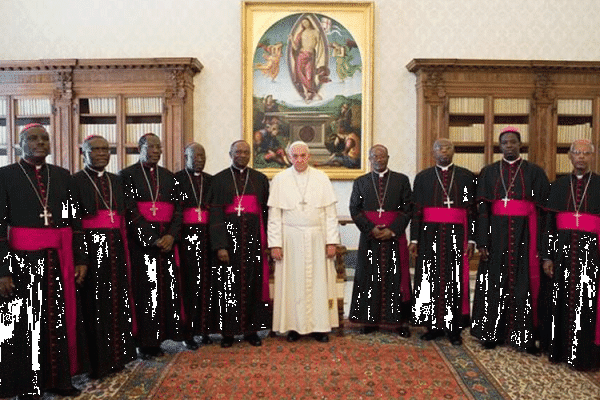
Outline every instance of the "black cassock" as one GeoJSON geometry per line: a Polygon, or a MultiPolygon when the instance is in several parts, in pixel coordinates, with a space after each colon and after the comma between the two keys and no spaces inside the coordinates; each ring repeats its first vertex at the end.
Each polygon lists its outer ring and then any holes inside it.
{"type": "Polygon", "coordinates": [[[267,203],[269,192],[269,182],[265,175],[248,167],[241,173],[234,166],[220,172],[213,177],[210,193],[210,230],[212,250],[228,249],[230,264],[221,263],[213,253],[212,286],[216,293],[216,308],[214,326],[216,330],[226,336],[252,333],[270,326],[271,320],[266,303],[266,294],[263,290],[263,265],[267,245],[264,241],[266,237],[267,203]],[[239,216],[235,208],[240,207],[236,199],[236,187],[234,183],[234,174],[236,181],[238,194],[243,197],[255,196],[258,203],[258,213],[241,211],[239,216]]]}
{"type": "Polygon", "coordinates": [[[477,191],[478,211],[477,245],[486,247],[489,252],[489,260],[479,264],[473,307],[471,333],[480,340],[494,342],[506,342],[520,349],[525,349],[534,345],[539,324],[535,317],[538,311],[534,293],[539,292],[541,272],[541,263],[539,258],[530,266],[530,245],[536,245],[539,253],[543,226],[543,213],[541,207],[545,204],[549,189],[549,183],[545,173],[540,167],[524,160],[510,164],[503,160],[483,168],[478,179],[477,191]],[[537,218],[537,224],[530,224],[527,216],[492,215],[493,201],[501,201],[497,205],[502,210],[506,195],[505,186],[509,191],[507,205],[509,210],[514,203],[510,200],[526,200],[537,218]],[[531,237],[529,228],[537,228],[536,237],[531,237]],[[502,166],[502,181],[499,167],[502,166]]]}
{"type": "Polygon", "coordinates": [[[118,219],[113,216],[116,226],[112,229],[108,226],[100,227],[96,225],[83,228],[81,219],[88,221],[96,216],[99,210],[108,210],[107,205],[122,219],[125,214],[123,187],[120,176],[105,172],[101,175],[86,167],[86,172],[80,171],[73,176],[75,184],[74,198],[77,212],[76,227],[84,233],[83,247],[73,249],[89,268],[81,291],[84,323],[88,341],[91,370],[91,376],[99,378],[111,372],[123,369],[124,365],[137,357],[132,335],[132,329],[129,282],[122,229],[118,227],[118,219]]]}
{"type": "Polygon", "coordinates": [[[411,296],[407,246],[405,230],[410,220],[412,204],[410,183],[406,175],[389,170],[381,179],[377,173],[370,173],[357,178],[354,182],[350,202],[350,213],[361,233],[358,252],[358,262],[355,274],[349,321],[367,324],[399,324],[409,319],[411,296]],[[387,212],[398,212],[387,226],[396,234],[391,240],[381,241],[374,238],[371,233],[376,224],[367,217],[367,212],[378,214],[380,199],[383,199],[383,210],[387,212]]]}
{"type": "MultiPolygon", "coordinates": [[[[431,167],[416,175],[413,196],[415,206],[411,223],[411,239],[418,241],[418,255],[415,268],[413,322],[417,325],[424,325],[431,329],[437,329],[449,332],[458,332],[464,327],[469,325],[469,285],[468,262],[465,258],[465,240],[475,241],[475,178],[472,172],[458,166],[452,165],[445,171],[438,167],[431,167]],[[429,210],[433,208],[442,213],[463,209],[465,213],[467,232],[463,225],[458,223],[424,222],[424,209],[429,210]],[[449,204],[454,210],[447,210],[449,204]],[[445,194],[449,194],[449,203],[445,194]]],[[[435,218],[430,221],[441,221],[435,218]]]]}
{"type": "MultiPolygon", "coordinates": [[[[65,301],[72,307],[76,304],[74,291],[71,296],[64,294],[68,287],[74,288],[74,271],[69,278],[61,276],[61,261],[55,247],[32,251],[14,250],[14,246],[9,246],[7,228],[11,227],[11,236],[17,237],[15,227],[44,228],[43,209],[33,188],[44,200],[48,192],[48,210],[52,215],[46,228],[66,228],[72,225],[71,201],[72,179],[68,170],[52,165],[45,164],[38,170],[31,164],[19,161],[31,179],[31,183],[17,163],[0,169],[0,261],[0,277],[11,275],[15,286],[13,297],[0,299],[0,397],[9,397],[20,394],[36,394],[47,389],[67,389],[71,387],[71,375],[83,369],[86,352],[82,329],[77,329],[76,341],[71,342],[71,352],[76,351],[80,370],[70,362],[65,301]]],[[[62,243],[67,246],[80,245],[82,237],[81,232],[73,232],[73,243],[62,243]]],[[[82,265],[82,260],[75,258],[75,265],[82,265]]],[[[50,235],[42,234],[41,240],[50,235]]]]}
{"type": "Polygon", "coordinates": [[[546,235],[547,250],[543,254],[544,258],[554,261],[554,277],[552,281],[552,300],[550,304],[551,315],[549,354],[550,360],[556,362],[565,361],[574,368],[585,369],[594,368],[600,365],[600,348],[594,344],[598,309],[599,253],[598,232],[594,233],[584,230],[582,217],[581,222],[581,229],[557,229],[556,217],[558,212],[575,212],[573,194],[577,205],[581,204],[578,213],[585,214],[593,214],[593,218],[600,218],[600,176],[592,172],[587,191],[586,187],[590,172],[581,179],[571,175],[559,178],[552,184],[547,204],[548,212],[546,235]]]}
{"type": "Polygon", "coordinates": [[[208,202],[208,193],[212,180],[212,176],[203,172],[196,176],[193,171],[182,170],[177,173],[176,177],[180,183],[182,208],[184,217],[182,227],[180,250],[182,282],[183,283],[184,307],[186,315],[186,335],[189,339],[193,335],[205,335],[211,333],[210,318],[216,306],[214,298],[214,293],[211,289],[211,256],[209,231],[208,202]],[[196,211],[200,200],[201,206],[200,221],[196,211]]]}
{"type": "Polygon", "coordinates": [[[177,241],[180,234],[182,217],[179,196],[179,184],[171,172],[159,166],[152,168],[136,163],[119,172],[123,180],[125,197],[128,240],[132,266],[132,288],[134,303],[134,310],[137,322],[137,333],[134,327],[134,337],[139,347],[158,347],[164,339],[183,340],[182,304],[180,271],[176,263],[174,250],[164,253],[155,245],[156,241],[169,233],[177,241]],[[152,222],[142,215],[138,207],[139,203],[146,203],[156,201],[157,217],[170,207],[161,203],[169,203],[174,210],[169,221],[162,222],[152,222]],[[155,197],[158,185],[158,198],[155,197]],[[149,183],[153,189],[150,193],[149,183]]]}

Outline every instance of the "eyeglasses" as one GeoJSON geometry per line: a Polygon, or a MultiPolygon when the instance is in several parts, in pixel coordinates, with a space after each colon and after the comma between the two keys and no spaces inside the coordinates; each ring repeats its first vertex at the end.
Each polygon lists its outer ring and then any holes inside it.
{"type": "Polygon", "coordinates": [[[589,151],[584,151],[574,150],[576,151],[571,151],[571,155],[572,154],[576,156],[582,155],[589,156],[593,154],[593,152],[589,151]]]}

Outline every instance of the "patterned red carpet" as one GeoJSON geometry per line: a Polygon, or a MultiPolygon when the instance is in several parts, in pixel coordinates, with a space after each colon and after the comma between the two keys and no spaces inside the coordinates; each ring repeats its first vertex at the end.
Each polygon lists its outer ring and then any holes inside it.
{"type": "Polygon", "coordinates": [[[431,344],[418,340],[419,329],[413,329],[413,337],[405,340],[392,333],[381,332],[364,336],[350,329],[343,337],[332,335],[329,343],[323,344],[306,337],[295,343],[288,343],[284,337],[266,338],[261,347],[255,348],[244,342],[236,343],[231,349],[223,349],[217,344],[202,347],[196,352],[182,351],[179,344],[173,345],[176,352],[149,362],[138,361],[131,363],[126,371],[108,378],[101,382],[87,381],[81,399],[309,399],[317,398],[338,399],[380,398],[391,399],[600,399],[600,373],[589,374],[576,372],[563,365],[552,365],[543,357],[534,357],[502,347],[492,351],[486,351],[465,332],[465,345],[453,348],[443,337],[431,344]]]}

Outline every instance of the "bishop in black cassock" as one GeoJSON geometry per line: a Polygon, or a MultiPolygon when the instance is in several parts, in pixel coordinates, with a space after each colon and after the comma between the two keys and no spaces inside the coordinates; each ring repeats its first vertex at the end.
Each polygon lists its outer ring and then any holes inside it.
{"type": "Polygon", "coordinates": [[[137,322],[134,333],[142,358],[147,359],[161,354],[160,345],[164,340],[183,340],[184,321],[183,323],[180,271],[175,258],[174,243],[180,234],[182,217],[178,182],[170,171],[157,165],[162,153],[160,139],[155,134],[145,134],[139,141],[140,161],[120,171],[124,186],[129,249],[131,258],[132,284],[135,317],[137,322]]]}
{"type": "Polygon", "coordinates": [[[557,362],[565,361],[572,367],[583,370],[600,367],[600,316],[598,312],[600,268],[599,236],[600,232],[600,177],[589,170],[594,153],[593,145],[588,140],[574,142],[569,153],[574,169],[573,173],[559,178],[552,184],[547,205],[548,210],[547,227],[545,237],[544,270],[552,279],[552,286],[550,308],[550,343],[548,349],[550,361],[557,362]]]}
{"type": "Polygon", "coordinates": [[[265,175],[247,166],[250,156],[250,146],[244,141],[237,141],[232,144],[230,153],[232,165],[214,176],[210,191],[210,223],[211,247],[216,253],[213,259],[212,279],[217,305],[215,327],[223,336],[222,347],[230,347],[233,343],[233,335],[243,335],[250,344],[257,346],[261,345],[261,341],[256,332],[269,326],[271,318],[266,304],[269,300],[268,277],[268,268],[265,252],[268,246],[266,241],[267,203],[269,192],[269,182],[265,175]]]}
{"type": "Polygon", "coordinates": [[[186,346],[193,350],[199,348],[192,336],[200,334],[203,345],[213,343],[207,334],[211,333],[210,317],[215,311],[214,292],[211,287],[211,254],[209,238],[209,220],[208,193],[213,177],[203,171],[206,159],[204,147],[197,143],[192,143],[185,148],[186,168],[176,173],[176,177],[180,184],[183,218],[180,249],[182,281],[183,285],[184,305],[186,315],[185,338],[186,346]]]}
{"type": "Polygon", "coordinates": [[[415,177],[413,197],[415,206],[411,223],[411,243],[408,251],[416,257],[414,290],[413,321],[416,325],[425,325],[428,330],[421,338],[425,340],[431,340],[445,333],[453,345],[459,345],[463,342],[460,336],[462,328],[469,325],[470,300],[469,295],[469,260],[474,248],[475,222],[475,178],[472,172],[451,163],[455,148],[448,139],[439,139],[434,144],[433,153],[437,165],[421,172],[415,177]]]}
{"type": "Polygon", "coordinates": [[[76,227],[84,233],[83,247],[74,249],[85,262],[88,267],[87,275],[82,290],[82,299],[83,315],[88,342],[91,369],[90,377],[101,378],[111,372],[122,370],[126,364],[137,357],[132,336],[132,316],[130,304],[130,274],[126,260],[124,236],[125,232],[124,216],[125,210],[123,187],[121,178],[104,170],[110,158],[108,142],[102,136],[91,136],[84,141],[82,148],[85,164],[84,169],[73,176],[75,184],[74,198],[77,212],[76,227]]]}
{"type": "Polygon", "coordinates": [[[411,294],[408,252],[405,230],[411,218],[411,192],[410,183],[406,175],[388,170],[387,165],[389,157],[386,148],[380,144],[371,148],[369,157],[374,171],[358,178],[354,182],[350,202],[350,213],[361,233],[358,252],[358,262],[355,274],[349,318],[350,321],[364,324],[363,332],[367,333],[378,329],[382,324],[396,328],[401,336],[409,337],[408,321],[410,314],[411,294]]]}
{"type": "Polygon", "coordinates": [[[26,125],[21,133],[20,142],[24,157],[18,162],[0,169],[0,398],[18,395],[40,395],[45,391],[66,395],[77,395],[80,391],[71,386],[71,376],[83,370],[86,353],[81,331],[77,329],[76,282],[81,285],[87,269],[77,253],[73,259],[73,246],[79,246],[82,238],[81,232],[72,232],[72,178],[66,169],[44,163],[49,151],[49,134],[41,124],[26,125]]]}
{"type": "Polygon", "coordinates": [[[540,243],[543,215],[541,210],[547,199],[549,184],[546,174],[540,167],[520,158],[520,135],[515,128],[507,127],[500,135],[499,140],[504,159],[482,168],[477,187],[478,215],[477,247],[482,254],[477,277],[472,315],[472,334],[483,342],[485,348],[494,348],[497,344],[505,342],[534,354],[540,354],[535,344],[537,329],[539,325],[538,316],[541,264],[538,253],[540,243]]]}

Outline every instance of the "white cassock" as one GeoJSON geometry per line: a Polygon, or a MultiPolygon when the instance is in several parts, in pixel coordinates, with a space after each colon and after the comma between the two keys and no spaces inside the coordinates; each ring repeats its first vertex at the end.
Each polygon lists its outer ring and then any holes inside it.
{"type": "Polygon", "coordinates": [[[339,325],[337,303],[335,287],[336,279],[334,260],[326,258],[326,244],[339,244],[340,240],[339,236],[336,205],[337,201],[329,178],[322,171],[309,167],[301,174],[291,167],[273,177],[269,198],[268,241],[269,247],[282,247],[283,260],[276,261],[275,268],[273,324],[273,331],[282,333],[293,329],[301,334],[316,332],[328,332],[339,325]]]}

